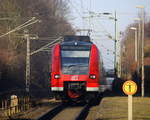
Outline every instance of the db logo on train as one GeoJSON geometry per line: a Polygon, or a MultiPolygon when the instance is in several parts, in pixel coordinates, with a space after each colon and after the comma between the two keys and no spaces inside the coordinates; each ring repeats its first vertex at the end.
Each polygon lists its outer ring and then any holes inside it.
{"type": "Polygon", "coordinates": [[[124,93],[127,95],[132,95],[136,93],[137,89],[137,85],[134,81],[130,80],[129,80],[124,83],[122,88],[124,93]]]}

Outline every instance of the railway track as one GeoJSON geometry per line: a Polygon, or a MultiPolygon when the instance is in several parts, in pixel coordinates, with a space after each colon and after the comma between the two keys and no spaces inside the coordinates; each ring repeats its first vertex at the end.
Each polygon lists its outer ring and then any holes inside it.
{"type": "Polygon", "coordinates": [[[67,104],[62,104],[58,105],[52,109],[50,110],[46,113],[38,118],[37,120],[50,120],[54,117],[60,112],[67,107],[67,104]]]}
{"type": "Polygon", "coordinates": [[[85,120],[88,115],[90,109],[93,105],[93,103],[92,105],[93,101],[88,102],[90,103],[84,104],[72,104],[68,103],[64,104],[61,104],[52,109],[45,114],[36,120],[52,120],[50,119],[55,120],[85,120]]]}
{"type": "Polygon", "coordinates": [[[91,106],[88,104],[82,105],[84,104],[80,104],[76,105],[70,105],[65,109],[62,111],[57,115],[52,119],[54,120],[84,120],[88,114],[88,112],[91,106]]]}
{"type": "Polygon", "coordinates": [[[76,116],[75,120],[82,120],[86,119],[87,116],[91,106],[90,104],[86,104],[82,109],[80,113],[76,116]]]}
{"type": "Polygon", "coordinates": [[[88,114],[88,112],[91,106],[90,104],[80,105],[74,105],[66,104],[62,104],[57,106],[56,107],[49,111],[45,114],[38,118],[37,120],[52,120],[50,119],[55,120],[82,120],[86,119],[86,118],[88,114]]]}

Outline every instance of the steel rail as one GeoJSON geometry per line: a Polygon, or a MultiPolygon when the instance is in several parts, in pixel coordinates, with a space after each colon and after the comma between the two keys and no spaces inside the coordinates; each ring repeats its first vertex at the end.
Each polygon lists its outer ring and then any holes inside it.
{"type": "Polygon", "coordinates": [[[67,104],[61,104],[57,106],[50,110],[46,113],[38,118],[37,120],[51,120],[53,118],[64,109],[67,107],[67,104]]]}
{"type": "Polygon", "coordinates": [[[75,118],[75,120],[85,120],[91,107],[91,104],[89,103],[85,105],[81,111],[75,118]]]}

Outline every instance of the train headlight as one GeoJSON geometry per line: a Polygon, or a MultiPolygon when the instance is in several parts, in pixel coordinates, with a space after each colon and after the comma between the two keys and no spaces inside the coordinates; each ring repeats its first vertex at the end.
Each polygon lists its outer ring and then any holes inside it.
{"type": "Polygon", "coordinates": [[[97,77],[94,75],[90,75],[89,78],[94,79],[97,77]]]}
{"type": "Polygon", "coordinates": [[[55,80],[56,79],[59,79],[61,77],[59,76],[61,75],[58,74],[54,75],[55,80]]]}

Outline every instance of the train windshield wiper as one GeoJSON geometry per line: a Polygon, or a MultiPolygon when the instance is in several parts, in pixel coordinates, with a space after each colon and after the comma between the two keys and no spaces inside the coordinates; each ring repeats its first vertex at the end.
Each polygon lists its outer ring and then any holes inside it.
{"type": "Polygon", "coordinates": [[[86,67],[88,65],[84,64],[73,64],[69,65],[65,65],[65,67],[71,68],[69,67],[86,67]]]}
{"type": "Polygon", "coordinates": [[[77,66],[78,65],[73,64],[71,65],[65,66],[69,68],[77,66]]]}

